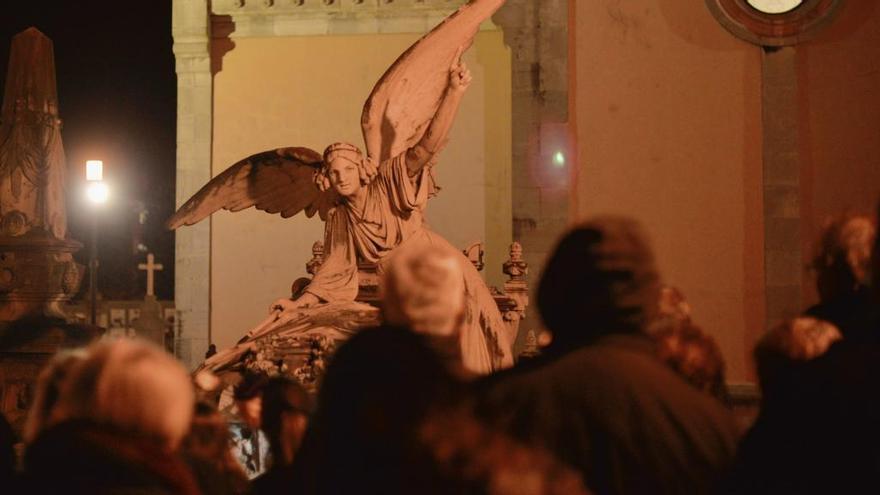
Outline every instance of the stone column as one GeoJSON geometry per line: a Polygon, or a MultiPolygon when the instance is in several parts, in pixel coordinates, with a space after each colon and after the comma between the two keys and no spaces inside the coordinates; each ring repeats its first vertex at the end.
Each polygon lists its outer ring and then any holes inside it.
{"type": "Polygon", "coordinates": [[[804,271],[801,240],[801,209],[798,92],[798,82],[796,70],[796,47],[791,47],[765,48],[763,59],[763,89],[762,106],[764,132],[763,147],[763,169],[765,249],[766,328],[770,328],[782,320],[797,315],[802,308],[802,280],[804,271]]]}
{"type": "MultiPolygon", "coordinates": [[[[569,76],[568,43],[569,0],[509,0],[492,19],[503,29],[505,39],[512,52],[512,174],[513,238],[522,245],[523,257],[529,266],[528,285],[534,291],[540,278],[544,262],[568,224],[571,200],[571,168],[575,163],[568,131],[569,76]]],[[[533,306],[527,313],[520,327],[520,334],[515,351],[522,349],[525,335],[539,326],[541,322],[533,306]]]]}
{"type": "MultiPolygon", "coordinates": [[[[209,9],[208,0],[173,0],[172,28],[178,80],[177,158],[176,198],[178,207],[211,178],[212,88],[209,9]]],[[[210,340],[210,219],[193,226],[176,231],[176,248],[175,305],[180,312],[181,326],[178,356],[192,367],[200,363],[210,340]]]]}

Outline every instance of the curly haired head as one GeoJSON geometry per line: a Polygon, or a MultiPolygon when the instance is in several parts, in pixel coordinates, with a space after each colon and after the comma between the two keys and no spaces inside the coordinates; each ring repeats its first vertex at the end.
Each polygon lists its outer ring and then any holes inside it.
{"type": "Polygon", "coordinates": [[[706,392],[725,403],[729,399],[725,382],[725,361],[716,340],[702,329],[687,319],[666,318],[658,321],[658,325],[653,326],[649,335],[654,341],[658,357],[687,381],[700,390],[706,392]]]}
{"type": "Polygon", "coordinates": [[[781,323],[765,334],[759,341],[753,351],[760,384],[766,398],[774,395],[788,384],[798,382],[799,363],[804,363],[825,354],[832,345],[843,337],[837,327],[830,323],[810,317],[798,317],[781,323]]]}
{"type": "Polygon", "coordinates": [[[822,300],[828,300],[867,285],[869,281],[872,248],[876,237],[876,226],[868,216],[847,213],[829,223],[823,231],[812,265],[817,274],[817,286],[822,300]]]}

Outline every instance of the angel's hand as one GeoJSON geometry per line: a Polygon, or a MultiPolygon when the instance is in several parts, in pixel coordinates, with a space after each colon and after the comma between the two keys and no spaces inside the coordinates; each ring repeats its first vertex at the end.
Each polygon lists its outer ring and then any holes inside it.
{"type": "Polygon", "coordinates": [[[320,300],[312,294],[307,292],[295,300],[293,300],[286,298],[282,298],[275,301],[270,307],[270,313],[281,313],[301,308],[306,308],[318,303],[320,300]]]}
{"type": "Polygon", "coordinates": [[[450,90],[461,93],[465,92],[471,83],[472,79],[471,73],[464,62],[461,62],[453,66],[450,72],[450,90]]]}
{"type": "Polygon", "coordinates": [[[463,93],[470,86],[472,79],[471,73],[466,65],[461,59],[461,48],[460,48],[455,57],[453,65],[450,68],[450,73],[449,86],[451,90],[463,93]]]}
{"type": "Polygon", "coordinates": [[[282,298],[275,301],[270,305],[269,312],[270,314],[275,313],[281,313],[295,308],[296,301],[286,298],[282,298]]]}
{"type": "Polygon", "coordinates": [[[363,160],[363,166],[364,172],[369,180],[373,180],[376,176],[378,172],[378,165],[376,160],[373,156],[367,155],[363,160]]]}

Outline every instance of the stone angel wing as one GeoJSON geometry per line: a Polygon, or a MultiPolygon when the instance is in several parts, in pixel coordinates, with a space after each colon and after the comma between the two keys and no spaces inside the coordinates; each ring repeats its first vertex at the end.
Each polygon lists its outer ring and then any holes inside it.
{"type": "Polygon", "coordinates": [[[236,163],[215,177],[190,198],[165,224],[170,229],[175,229],[183,225],[193,225],[216,211],[223,209],[236,212],[252,206],[272,214],[280,213],[282,217],[287,218],[305,210],[307,216],[312,217],[316,212],[325,220],[329,210],[336,202],[336,194],[333,190],[321,191],[315,181],[315,175],[322,167],[322,155],[310,149],[302,147],[290,147],[258,153],[236,163]]]}
{"type": "Polygon", "coordinates": [[[418,143],[438,108],[449,82],[449,70],[456,56],[471,45],[481,23],[486,20],[504,4],[506,0],[471,0],[409,48],[399,57],[378,81],[365,104],[362,115],[362,128],[367,154],[379,163],[397,155],[418,143]]]}

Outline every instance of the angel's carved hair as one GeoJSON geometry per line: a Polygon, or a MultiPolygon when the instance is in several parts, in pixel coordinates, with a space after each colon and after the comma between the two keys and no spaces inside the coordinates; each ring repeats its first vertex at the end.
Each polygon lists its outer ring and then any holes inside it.
{"type": "Polygon", "coordinates": [[[315,180],[320,190],[325,191],[331,188],[329,172],[330,163],[337,158],[345,159],[357,165],[360,178],[361,184],[365,185],[370,182],[370,177],[367,175],[363,165],[363,155],[360,149],[356,146],[349,143],[341,142],[337,142],[327,147],[324,152],[323,157],[323,165],[320,170],[315,176],[315,180]]]}

